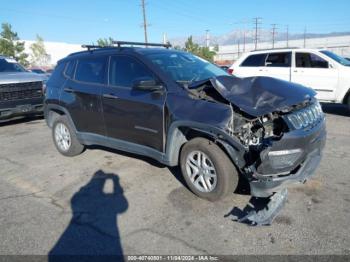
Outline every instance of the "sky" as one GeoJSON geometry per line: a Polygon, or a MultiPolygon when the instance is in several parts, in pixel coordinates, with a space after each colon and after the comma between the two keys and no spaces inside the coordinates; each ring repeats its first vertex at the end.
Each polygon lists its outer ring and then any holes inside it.
{"type": "MultiPolygon", "coordinates": [[[[162,41],[163,33],[166,33],[169,38],[186,37],[190,35],[204,35],[207,28],[212,35],[222,35],[238,29],[253,30],[253,17],[261,17],[261,28],[267,30],[271,29],[271,24],[277,24],[277,32],[285,31],[287,24],[291,33],[302,33],[305,27],[309,33],[350,32],[350,0],[344,0],[209,0],[146,0],[146,14],[149,26],[148,31],[149,41],[156,42],[162,41]]],[[[131,41],[143,41],[144,37],[142,25],[142,19],[141,0],[5,0],[0,0],[0,23],[9,22],[22,40],[34,40],[37,33],[47,41],[63,42],[81,44],[91,44],[99,38],[110,37],[120,40],[131,41]]]]}

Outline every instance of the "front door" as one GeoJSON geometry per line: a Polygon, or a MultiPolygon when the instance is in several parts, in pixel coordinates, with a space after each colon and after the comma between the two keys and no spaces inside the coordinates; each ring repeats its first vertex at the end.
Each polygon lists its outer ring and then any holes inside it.
{"type": "Polygon", "coordinates": [[[134,80],[142,78],[156,78],[154,74],[140,61],[135,57],[124,55],[110,57],[109,70],[109,86],[103,89],[102,97],[104,116],[107,133],[109,137],[153,148],[159,151],[163,152],[164,146],[163,137],[164,127],[164,106],[166,93],[165,90],[153,92],[151,91],[144,91],[133,89],[134,80]]]}
{"type": "Polygon", "coordinates": [[[295,82],[314,89],[317,93],[317,98],[321,100],[331,101],[335,99],[335,94],[336,88],[338,84],[338,69],[332,68],[328,61],[324,59],[316,54],[307,52],[295,52],[295,67],[292,68],[292,77],[291,81],[295,82]]]}

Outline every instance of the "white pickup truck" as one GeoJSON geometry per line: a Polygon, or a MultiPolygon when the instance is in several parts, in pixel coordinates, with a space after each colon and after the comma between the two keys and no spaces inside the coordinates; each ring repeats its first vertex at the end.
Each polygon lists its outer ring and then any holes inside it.
{"type": "Polygon", "coordinates": [[[321,101],[327,102],[344,103],[350,108],[350,61],[327,50],[309,49],[284,49],[278,49],[258,51],[254,51],[244,54],[227,70],[232,74],[238,77],[267,76],[298,83],[311,88],[317,92],[317,98],[321,101]]]}

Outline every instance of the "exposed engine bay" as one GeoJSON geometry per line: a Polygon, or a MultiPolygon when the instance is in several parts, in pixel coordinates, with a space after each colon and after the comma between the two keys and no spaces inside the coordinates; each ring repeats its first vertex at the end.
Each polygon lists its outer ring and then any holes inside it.
{"type": "MultiPolygon", "coordinates": [[[[286,112],[275,112],[266,114],[266,115],[255,117],[245,113],[236,106],[222,96],[213,85],[213,81],[205,81],[193,86],[193,85],[187,88],[189,94],[192,98],[206,100],[210,102],[223,103],[228,105],[231,109],[232,115],[231,119],[228,123],[227,130],[229,134],[238,138],[244,146],[248,147],[252,146],[256,147],[264,144],[268,144],[268,140],[273,139],[277,140],[280,139],[284,132],[288,132],[288,127],[280,115],[289,112],[284,110],[286,112]]],[[[290,110],[294,109],[292,106],[290,110]]]]}
{"type": "Polygon", "coordinates": [[[322,112],[318,103],[313,98],[313,90],[308,90],[302,96],[297,94],[303,87],[297,86],[293,96],[280,89],[268,89],[273,85],[288,86],[290,89],[290,84],[277,79],[256,77],[243,79],[230,77],[218,77],[218,78],[195,82],[186,87],[189,95],[193,99],[199,99],[214,103],[221,103],[227,105],[231,112],[230,117],[227,121],[226,126],[227,133],[238,140],[242,146],[246,148],[244,173],[253,174],[251,179],[257,178],[256,174],[268,176],[285,176],[297,171],[303,161],[305,161],[307,154],[302,150],[293,146],[304,147],[300,144],[301,139],[297,140],[298,145],[293,144],[290,131],[301,128],[311,128],[319,123],[323,119],[322,112]]]}

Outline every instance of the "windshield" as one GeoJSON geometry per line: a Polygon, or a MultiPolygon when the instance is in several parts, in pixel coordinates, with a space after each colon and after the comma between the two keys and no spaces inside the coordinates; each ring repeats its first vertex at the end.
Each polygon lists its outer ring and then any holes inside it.
{"type": "Polygon", "coordinates": [[[340,56],[339,56],[332,52],[325,50],[323,51],[319,51],[322,53],[328,56],[329,57],[342,65],[346,66],[350,66],[350,61],[349,61],[346,59],[340,56]]]}
{"type": "Polygon", "coordinates": [[[0,58],[0,72],[24,72],[26,71],[21,65],[16,62],[16,60],[8,58],[0,58]]]}
{"type": "Polygon", "coordinates": [[[151,54],[146,56],[163,71],[169,75],[172,79],[178,83],[183,84],[189,84],[193,82],[208,79],[214,77],[225,75],[228,75],[224,70],[214,65],[203,59],[188,53],[182,52],[163,52],[165,53],[151,54]]]}

